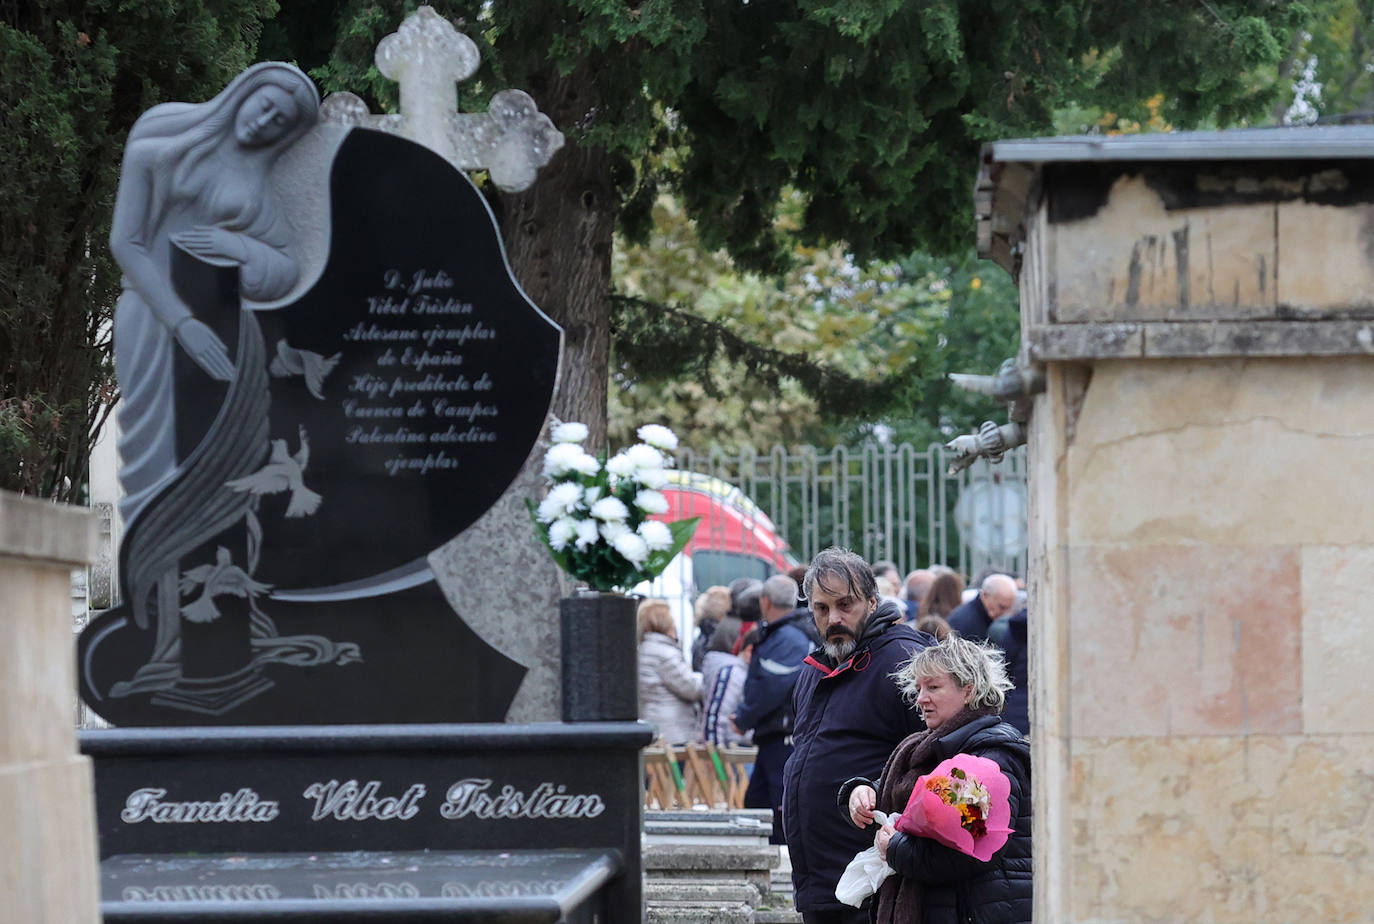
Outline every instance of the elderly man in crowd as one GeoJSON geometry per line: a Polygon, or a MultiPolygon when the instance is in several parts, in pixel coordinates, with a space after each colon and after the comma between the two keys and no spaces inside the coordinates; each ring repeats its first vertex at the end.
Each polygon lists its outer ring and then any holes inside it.
{"type": "Polygon", "coordinates": [[[1017,587],[1014,579],[1005,574],[993,573],[985,578],[977,595],[954,610],[948,617],[949,626],[964,638],[976,641],[987,640],[989,628],[995,621],[1014,612],[1017,599],[1017,587]]]}
{"type": "Polygon", "coordinates": [[[770,842],[783,844],[781,816],[784,767],[793,750],[792,739],[793,722],[792,701],[793,690],[814,643],[808,627],[812,616],[808,609],[798,606],[798,586],[788,575],[774,575],[763,583],[758,601],[761,616],[756,646],[752,655],[737,712],[730,718],[738,731],[751,731],[758,751],[744,800],[745,807],[774,809],[774,833],[770,842]]]}
{"type": "Polygon", "coordinates": [[[907,575],[904,582],[905,592],[905,603],[908,621],[914,621],[917,617],[924,596],[936,579],[936,573],[929,569],[917,569],[907,575]]]}
{"type": "Polygon", "coordinates": [[[935,641],[905,624],[903,609],[897,601],[879,601],[875,573],[862,558],[847,550],[831,548],[816,555],[805,577],[804,588],[823,647],[807,658],[794,692],[794,749],[784,771],[783,818],[792,867],[795,903],[806,924],[855,924],[868,921],[867,911],[843,905],[835,896],[835,886],[849,860],[872,844],[872,837],[852,825],[835,807],[835,794],[845,780],[858,776],[877,777],[894,747],[909,734],[924,728],[915,707],[904,701],[891,675],[915,653],[935,641]]]}

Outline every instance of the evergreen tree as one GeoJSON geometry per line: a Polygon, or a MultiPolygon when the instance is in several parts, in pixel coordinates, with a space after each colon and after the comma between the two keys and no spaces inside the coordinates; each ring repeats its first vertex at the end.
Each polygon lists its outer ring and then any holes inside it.
{"type": "Polygon", "coordinates": [[[276,11],[275,0],[213,0],[191,3],[32,0],[4,5],[0,14],[0,160],[6,171],[0,182],[0,488],[68,500],[80,499],[92,437],[114,399],[109,327],[121,280],[108,248],[109,225],[125,137],[136,117],[161,100],[202,100],[216,92],[253,60],[260,23],[276,11]]]}
{"type": "MultiPolygon", "coordinates": [[[[981,143],[997,138],[1043,134],[1063,103],[1087,96],[1124,114],[1145,118],[1144,101],[1161,93],[1163,117],[1180,128],[1208,119],[1227,124],[1264,113],[1278,92],[1272,75],[1305,11],[1265,0],[1135,3],[1108,0],[645,0],[637,5],[613,0],[434,0],[439,13],[455,18],[483,46],[484,72],[466,108],[481,106],[483,94],[512,85],[527,90],[570,141],[527,193],[496,196],[512,267],[527,290],[566,330],[567,361],[555,414],[589,424],[595,442],[604,436],[610,344],[612,238],[617,226],[635,240],[647,233],[652,206],[663,189],[681,198],[706,248],[723,247],[746,268],[777,273],[787,266],[793,240],[816,246],[842,241],[858,260],[904,255],[920,247],[956,252],[971,244],[971,189],[981,143]],[[781,205],[794,190],[805,202],[801,220],[790,227],[778,221],[781,205]]],[[[348,0],[330,25],[306,17],[280,20],[284,44],[302,48],[323,27],[336,32],[328,61],[308,62],[326,90],[353,90],[385,108],[394,104],[395,91],[371,65],[374,46],[414,8],[409,0],[348,0]]],[[[671,326],[665,318],[657,325],[629,326],[644,336],[671,326]]],[[[635,353],[649,359],[658,353],[642,342],[635,353]]]]}
{"type": "MultiPolygon", "coordinates": [[[[1260,0],[1140,3],[1106,0],[674,0],[434,0],[482,46],[485,67],[464,108],[479,109],[492,90],[526,88],[570,142],[525,194],[493,195],[517,278],[566,330],[567,357],[556,414],[590,424],[594,441],[604,437],[611,329],[611,260],[615,230],[641,240],[660,190],[680,197],[707,248],[724,247],[743,267],[776,273],[787,266],[795,244],[844,246],[859,261],[898,257],[919,247],[964,250],[971,239],[970,191],[980,144],[993,138],[1044,133],[1057,106],[1086,98],[1144,122],[1144,101],[1159,94],[1163,119],[1180,128],[1210,119],[1224,125],[1261,113],[1279,94],[1274,72],[1306,10],[1260,0]],[[795,192],[805,202],[799,221],[779,221],[782,204],[795,192]]],[[[200,0],[190,3],[32,0],[0,11],[0,160],[8,169],[0,190],[0,473],[5,487],[70,497],[81,483],[95,410],[111,391],[106,333],[119,282],[105,243],[124,136],[138,114],[163,99],[207,99],[252,59],[274,0],[200,0]]],[[[360,91],[377,108],[395,107],[395,90],[371,63],[375,44],[415,9],[414,0],[304,0],[287,6],[266,31],[264,56],[298,61],[328,90],[360,91]]]]}
{"type": "Polygon", "coordinates": [[[1293,92],[1280,97],[1274,112],[1275,120],[1305,123],[1321,118],[1325,122],[1368,124],[1374,121],[1374,0],[1317,0],[1311,5],[1312,15],[1305,29],[1300,31],[1292,45],[1292,54],[1280,69],[1280,78],[1292,78],[1293,92]]]}
{"type": "Polygon", "coordinates": [[[1005,271],[966,252],[946,259],[919,252],[897,261],[859,265],[839,247],[796,247],[793,268],[775,279],[740,271],[724,252],[702,250],[676,202],[665,199],[656,210],[655,231],[646,245],[617,247],[613,321],[614,359],[609,404],[610,434],[614,443],[629,442],[638,423],[657,415],[698,452],[717,447],[732,454],[747,444],[761,450],[776,445],[854,443],[881,433],[922,448],[1006,413],[994,400],[957,389],[948,379],[948,372],[991,372],[1019,347],[1018,291],[1005,271]]]}
{"type": "Polygon", "coordinates": [[[853,442],[873,435],[875,427],[922,448],[1005,413],[993,400],[954,389],[948,372],[990,372],[1017,350],[1019,327],[1017,292],[1009,276],[994,264],[980,264],[969,251],[947,260],[924,254],[860,265],[842,247],[795,246],[790,269],[775,278],[743,271],[724,251],[704,249],[678,200],[663,195],[655,208],[654,230],[643,246],[618,241],[613,269],[617,291],[613,312],[613,384],[609,396],[609,429],[613,444],[633,441],[634,428],[651,416],[663,419],[689,447],[737,452],[744,444],[763,449],[780,444],[853,442]]]}

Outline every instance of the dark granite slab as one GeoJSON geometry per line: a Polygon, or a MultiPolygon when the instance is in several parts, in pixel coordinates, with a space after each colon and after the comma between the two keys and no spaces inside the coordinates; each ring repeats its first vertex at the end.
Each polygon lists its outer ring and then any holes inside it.
{"type": "Polygon", "coordinates": [[[97,814],[102,856],[149,853],[306,851],[359,849],[397,851],[424,849],[611,848],[637,859],[642,816],[640,750],[653,734],[644,723],[549,723],[523,726],[315,726],[279,728],[121,729],[82,732],[80,746],[94,761],[97,814]]]}
{"type": "MultiPolygon", "coordinates": [[[[399,137],[357,128],[344,134],[327,163],[327,182],[293,195],[328,197],[328,245],[322,270],[307,290],[282,304],[258,305],[246,300],[254,272],[170,246],[168,281],[192,319],[223,343],[234,363],[228,381],[214,380],[185,350],[171,350],[168,395],[125,402],[171,432],[154,454],[164,468],[129,517],[119,556],[124,603],[93,618],[80,638],[78,663],[82,697],[103,718],[117,725],[212,725],[502,721],[525,672],[466,626],[434,583],[425,557],[480,518],[513,482],[541,433],[557,379],[562,332],[528,300],[512,276],[493,216],[477,187],[439,155],[399,137]]],[[[150,343],[125,342],[125,355],[154,348],[150,343]]],[[[126,468],[138,446],[121,443],[126,468]]]]}
{"type": "Polygon", "coordinates": [[[106,921],[361,921],[370,920],[522,922],[577,922],[598,920],[598,893],[623,867],[619,852],[591,850],[513,850],[507,851],[330,852],[323,853],[172,855],[119,855],[102,861],[102,912],[106,921]]]}

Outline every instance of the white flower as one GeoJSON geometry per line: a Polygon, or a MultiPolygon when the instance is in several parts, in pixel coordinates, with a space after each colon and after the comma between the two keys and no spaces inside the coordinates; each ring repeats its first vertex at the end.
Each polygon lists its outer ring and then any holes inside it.
{"type": "Polygon", "coordinates": [[[657,514],[666,513],[669,508],[667,497],[657,490],[641,490],[635,495],[635,505],[642,511],[648,514],[657,514]]]}
{"type": "Polygon", "coordinates": [[[663,488],[668,482],[668,475],[664,468],[641,469],[635,473],[634,477],[637,482],[647,488],[655,490],[663,488]]]}
{"type": "Polygon", "coordinates": [[[594,519],[578,520],[575,525],[576,535],[576,548],[582,549],[591,544],[595,543],[598,537],[598,525],[594,519]]]}
{"type": "Polygon", "coordinates": [[[675,434],[667,427],[656,424],[649,424],[640,427],[637,431],[638,437],[645,443],[655,448],[667,451],[677,450],[678,440],[675,434]]]}
{"type": "Polygon", "coordinates": [[[571,460],[569,468],[583,475],[593,475],[600,471],[600,464],[596,458],[588,453],[583,452],[571,460]]]}
{"type": "Polygon", "coordinates": [[[650,550],[655,551],[665,550],[671,547],[673,543],[673,538],[669,526],[657,520],[647,520],[640,525],[637,532],[650,550]]]}
{"type": "Polygon", "coordinates": [[[577,522],[567,517],[563,517],[554,521],[549,528],[549,545],[555,551],[562,551],[577,534],[577,522]]]}
{"type": "Polygon", "coordinates": [[[633,446],[624,451],[625,455],[636,470],[664,468],[664,458],[657,449],[641,443],[633,446]]]}
{"type": "Polygon", "coordinates": [[[601,494],[604,489],[601,485],[594,485],[586,488],[584,492],[583,499],[584,504],[590,508],[601,496],[601,494]]]}
{"type": "Polygon", "coordinates": [[[631,564],[638,568],[649,555],[649,548],[644,539],[633,532],[627,530],[619,534],[612,542],[613,547],[631,564]]]}
{"type": "Polygon", "coordinates": [[[561,423],[554,427],[551,433],[552,440],[556,443],[580,443],[588,436],[588,429],[585,424],[574,422],[561,423]]]}
{"type": "Polygon", "coordinates": [[[582,500],[582,489],[576,483],[561,483],[554,486],[538,507],[537,516],[540,522],[550,523],[559,518],[574,511],[582,500]]]}
{"type": "Polygon", "coordinates": [[[629,512],[624,503],[614,496],[609,496],[600,499],[590,507],[590,511],[593,517],[600,520],[610,522],[622,522],[629,517],[629,512]]]}
{"type": "Polygon", "coordinates": [[[554,478],[562,476],[574,468],[573,462],[586,454],[580,446],[572,443],[557,443],[548,450],[544,459],[543,474],[548,477],[554,478]]]}
{"type": "Polygon", "coordinates": [[[624,522],[618,521],[615,521],[601,524],[598,528],[599,535],[608,542],[613,544],[618,537],[626,533],[631,532],[624,522]]]}
{"type": "Polygon", "coordinates": [[[633,474],[635,466],[626,452],[622,451],[607,461],[606,468],[607,472],[613,475],[624,477],[633,474]]]}

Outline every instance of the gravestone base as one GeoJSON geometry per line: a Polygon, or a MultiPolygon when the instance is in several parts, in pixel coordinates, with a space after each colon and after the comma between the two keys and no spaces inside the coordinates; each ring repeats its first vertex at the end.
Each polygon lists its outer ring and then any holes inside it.
{"type": "Polygon", "coordinates": [[[497,853],[486,851],[419,851],[187,856],[116,856],[102,864],[104,895],[102,910],[106,922],[262,920],[372,921],[388,918],[405,921],[508,922],[562,922],[580,924],[621,920],[613,915],[608,887],[624,869],[617,851],[553,850],[515,850],[497,853]]]}
{"type": "Polygon", "coordinates": [[[152,697],[151,704],[157,706],[169,706],[191,712],[213,716],[222,715],[257,695],[271,689],[274,683],[261,675],[260,668],[251,665],[229,677],[204,680],[184,678],[171,688],[152,697]]]}
{"type": "Polygon", "coordinates": [[[641,749],[653,737],[649,726],[634,721],[567,724],[327,726],[102,729],[81,733],[81,750],[93,759],[101,861],[102,912],[108,921],[199,920],[396,920],[550,922],[629,922],[643,919],[641,749]]]}

